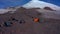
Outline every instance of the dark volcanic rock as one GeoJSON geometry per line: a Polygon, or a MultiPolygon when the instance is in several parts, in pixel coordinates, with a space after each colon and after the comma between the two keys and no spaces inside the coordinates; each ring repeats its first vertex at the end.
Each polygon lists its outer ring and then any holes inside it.
{"type": "Polygon", "coordinates": [[[25,21],[21,19],[19,22],[20,24],[24,24],[25,22],[25,21]]]}
{"type": "Polygon", "coordinates": [[[4,21],[4,26],[7,27],[8,27],[12,26],[12,22],[8,21],[6,21],[5,23],[4,21]]]}
{"type": "Polygon", "coordinates": [[[52,8],[48,7],[44,7],[44,9],[54,11],[52,8]]]}

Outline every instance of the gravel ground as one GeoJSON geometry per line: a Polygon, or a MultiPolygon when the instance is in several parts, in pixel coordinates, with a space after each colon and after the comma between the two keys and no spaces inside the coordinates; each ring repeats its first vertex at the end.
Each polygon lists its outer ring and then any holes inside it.
{"type": "Polygon", "coordinates": [[[20,8],[18,9],[13,13],[9,13],[9,12],[4,14],[0,14],[0,26],[1,24],[0,30],[0,34],[60,34],[60,19],[55,19],[51,18],[53,19],[49,18],[43,18],[41,14],[42,13],[40,13],[37,11],[33,9],[28,9],[28,10],[24,8],[20,8]],[[11,27],[6,27],[4,26],[5,20],[7,22],[8,21],[12,22],[11,27]],[[40,19],[39,22],[35,22],[34,23],[33,18],[39,18],[40,19]],[[23,22],[25,23],[22,22],[21,24],[20,21],[21,20],[25,21],[23,22]],[[14,19],[13,20],[13,18],[14,18],[14,19]]]}

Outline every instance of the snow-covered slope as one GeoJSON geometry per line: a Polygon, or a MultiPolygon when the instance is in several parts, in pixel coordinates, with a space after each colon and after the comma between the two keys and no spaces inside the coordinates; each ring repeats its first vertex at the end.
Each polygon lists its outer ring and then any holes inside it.
{"type": "Polygon", "coordinates": [[[33,0],[27,3],[28,4],[23,5],[23,7],[28,9],[29,8],[39,8],[43,9],[45,7],[49,7],[53,9],[54,10],[59,10],[60,8],[59,6],[49,3],[37,0],[33,0]]]}
{"type": "Polygon", "coordinates": [[[14,11],[15,11],[22,6],[17,6],[15,7],[8,7],[5,9],[0,9],[0,14],[3,14],[9,12],[14,13],[14,11]]]}
{"type": "Polygon", "coordinates": [[[0,14],[2,14],[6,13],[10,11],[11,13],[15,13],[13,12],[17,10],[15,9],[0,9],[0,14]]]}

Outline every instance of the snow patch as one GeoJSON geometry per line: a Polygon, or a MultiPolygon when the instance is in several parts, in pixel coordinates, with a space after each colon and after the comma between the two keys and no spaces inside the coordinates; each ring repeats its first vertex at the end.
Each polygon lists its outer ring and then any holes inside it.
{"type": "Polygon", "coordinates": [[[13,12],[17,10],[9,9],[0,9],[0,14],[3,14],[8,12],[11,11],[13,12]]]}

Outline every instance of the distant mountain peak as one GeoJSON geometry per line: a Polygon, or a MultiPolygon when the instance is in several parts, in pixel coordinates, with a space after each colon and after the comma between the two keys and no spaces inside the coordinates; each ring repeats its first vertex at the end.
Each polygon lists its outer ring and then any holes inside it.
{"type": "Polygon", "coordinates": [[[59,6],[49,3],[42,1],[37,0],[33,0],[23,5],[23,7],[28,9],[31,8],[39,8],[43,9],[45,7],[49,7],[53,9],[54,10],[59,10],[60,8],[59,6]]]}

